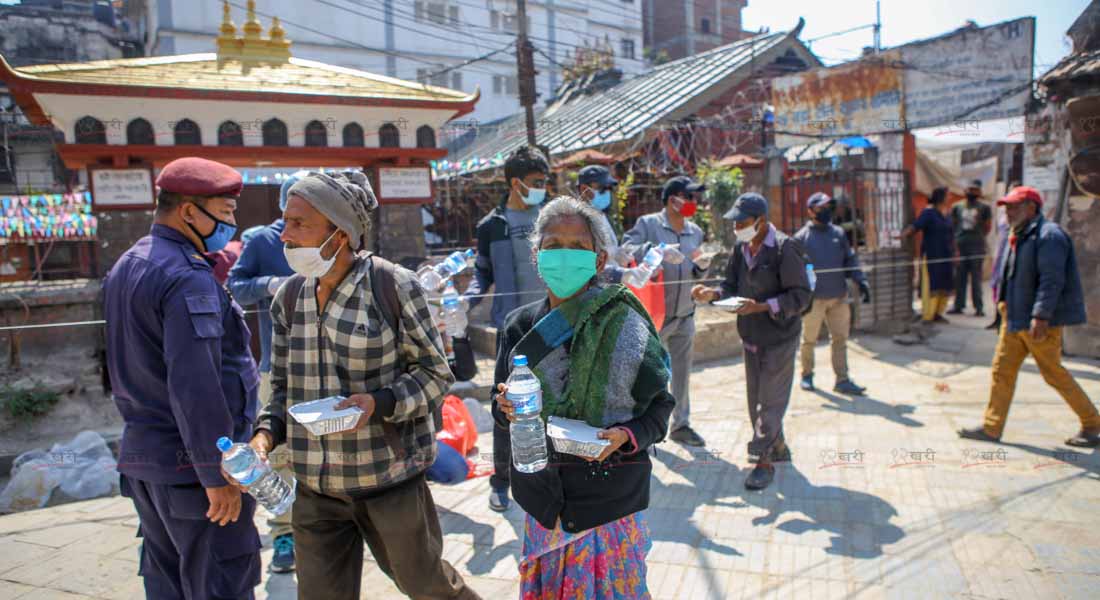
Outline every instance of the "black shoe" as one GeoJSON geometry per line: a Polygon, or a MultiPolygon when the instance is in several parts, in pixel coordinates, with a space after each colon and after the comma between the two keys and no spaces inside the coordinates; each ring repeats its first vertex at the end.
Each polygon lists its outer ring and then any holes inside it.
{"type": "Polygon", "coordinates": [[[510,504],[508,489],[499,490],[493,489],[490,494],[489,503],[490,509],[496,512],[505,512],[508,508],[510,504]]]}
{"type": "Polygon", "coordinates": [[[755,491],[767,488],[772,482],[774,478],[774,467],[770,464],[757,464],[746,479],[744,484],[746,489],[755,491]]]}
{"type": "Polygon", "coordinates": [[[288,573],[295,570],[295,563],[294,540],[292,534],[286,534],[275,538],[273,542],[274,550],[273,557],[269,568],[272,573],[288,573]]]}
{"type": "Polygon", "coordinates": [[[994,437],[985,432],[984,427],[979,426],[979,427],[961,429],[957,431],[958,436],[961,438],[994,443],[1000,442],[1000,437],[994,437]]]}
{"type": "Polygon", "coordinates": [[[933,322],[943,324],[945,325],[950,324],[950,321],[943,316],[941,315],[936,315],[933,322]]]}
{"type": "Polygon", "coordinates": [[[844,380],[835,384],[834,391],[847,395],[854,396],[860,396],[864,395],[866,388],[857,385],[850,380],[844,380]]]}
{"type": "Polygon", "coordinates": [[[963,314],[964,309],[957,307],[948,310],[946,314],[956,315],[960,315],[963,314]]]}
{"type": "Polygon", "coordinates": [[[984,311],[981,309],[976,309],[974,315],[976,317],[984,317],[985,315],[984,311]]]}
{"type": "Polygon", "coordinates": [[[1001,320],[998,316],[994,321],[985,327],[986,330],[999,330],[1001,324],[1001,320]]]}
{"type": "Polygon", "coordinates": [[[792,457],[790,449],[782,440],[774,446],[769,454],[769,460],[771,463],[786,462],[790,462],[792,457]]]}
{"type": "Polygon", "coordinates": [[[806,391],[810,391],[814,390],[813,374],[802,377],[800,384],[801,389],[806,391]]]}
{"type": "Polygon", "coordinates": [[[1067,446],[1090,448],[1100,446],[1100,432],[1091,432],[1083,429],[1076,435],[1064,441],[1067,446]]]}
{"type": "Polygon", "coordinates": [[[670,433],[669,439],[685,445],[697,447],[705,447],[705,440],[689,426],[685,426],[677,429],[670,433]]]}

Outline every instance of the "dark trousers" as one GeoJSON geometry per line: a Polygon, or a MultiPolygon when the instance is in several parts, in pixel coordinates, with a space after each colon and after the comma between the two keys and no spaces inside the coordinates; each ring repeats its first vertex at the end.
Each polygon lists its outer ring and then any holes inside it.
{"type": "Polygon", "coordinates": [[[749,413],[754,432],[752,440],[748,444],[749,459],[765,457],[779,441],[783,440],[783,419],[789,403],[794,375],[796,351],[799,345],[799,336],[789,340],[766,346],[761,345],[751,350],[746,346],[743,352],[746,371],[746,383],[749,413]]]}
{"type": "Polygon", "coordinates": [[[372,497],[357,499],[320,494],[299,483],[293,510],[293,525],[299,598],[326,600],[358,600],[361,596],[364,541],[368,545],[379,566],[404,594],[415,600],[440,599],[479,599],[478,595],[465,585],[461,577],[449,563],[442,559],[442,536],[437,511],[425,478],[419,476],[372,497]]]}
{"type": "Polygon", "coordinates": [[[978,311],[983,310],[982,286],[982,274],[984,257],[979,255],[984,254],[984,248],[977,248],[964,252],[960,252],[964,258],[960,258],[956,270],[956,292],[954,304],[954,308],[960,311],[966,308],[966,301],[967,283],[969,277],[972,301],[974,308],[978,311]]]}
{"type": "Polygon", "coordinates": [[[210,505],[205,491],[199,484],[177,486],[152,484],[123,475],[120,482],[122,495],[132,499],[140,520],[138,535],[143,538],[139,571],[143,578],[147,600],[199,600],[214,599],[241,600],[254,598],[253,589],[261,581],[260,540],[254,524],[255,500],[247,494],[243,495],[240,517],[223,527],[209,521],[206,515],[210,505]]]}
{"type": "Polygon", "coordinates": [[[494,422],[494,426],[492,434],[493,440],[493,452],[494,472],[490,479],[491,488],[495,490],[508,490],[510,486],[510,469],[512,458],[510,440],[510,431],[507,426],[503,427],[494,422]]]}

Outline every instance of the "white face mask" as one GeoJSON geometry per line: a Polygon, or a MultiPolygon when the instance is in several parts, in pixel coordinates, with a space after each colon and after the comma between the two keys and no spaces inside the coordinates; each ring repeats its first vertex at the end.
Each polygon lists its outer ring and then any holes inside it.
{"type": "Polygon", "coordinates": [[[321,252],[322,248],[335,236],[335,231],[320,247],[314,248],[300,247],[291,249],[284,246],[284,256],[292,270],[305,277],[321,278],[329,272],[335,263],[337,253],[335,251],[330,259],[324,259],[321,252]]]}
{"type": "Polygon", "coordinates": [[[744,243],[748,243],[752,241],[758,232],[759,221],[752,226],[736,230],[735,233],[737,241],[744,243]]]}

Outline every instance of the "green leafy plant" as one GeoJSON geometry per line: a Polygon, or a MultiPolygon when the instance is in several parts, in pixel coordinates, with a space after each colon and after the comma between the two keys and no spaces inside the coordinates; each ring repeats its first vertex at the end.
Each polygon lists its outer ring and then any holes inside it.
{"type": "Polygon", "coordinates": [[[723,226],[722,216],[731,208],[743,189],[744,175],[740,168],[720,166],[711,161],[706,161],[697,168],[696,178],[707,187],[704,194],[709,210],[701,211],[695,219],[710,240],[716,238],[726,247],[733,246],[733,236],[729,227],[723,226]]]}
{"type": "Polygon", "coordinates": [[[631,189],[635,181],[635,174],[631,171],[625,179],[620,182],[614,193],[614,208],[611,212],[610,220],[617,238],[621,238],[623,234],[623,215],[629,195],[631,189]]]}
{"type": "Polygon", "coordinates": [[[9,386],[0,388],[0,403],[7,414],[20,421],[27,421],[47,414],[60,401],[60,395],[38,387],[30,389],[16,389],[9,386]]]}

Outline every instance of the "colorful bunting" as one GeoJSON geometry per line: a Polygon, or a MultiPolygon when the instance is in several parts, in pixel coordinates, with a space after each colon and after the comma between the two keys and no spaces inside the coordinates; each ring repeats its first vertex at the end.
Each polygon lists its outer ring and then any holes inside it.
{"type": "Polygon", "coordinates": [[[95,239],[98,225],[97,219],[91,215],[91,196],[88,191],[68,194],[44,194],[0,197],[0,242],[14,242],[48,240],[63,240],[74,241],[95,239]]]}

